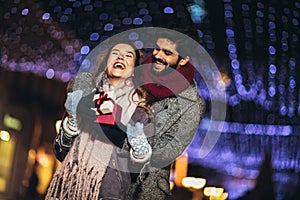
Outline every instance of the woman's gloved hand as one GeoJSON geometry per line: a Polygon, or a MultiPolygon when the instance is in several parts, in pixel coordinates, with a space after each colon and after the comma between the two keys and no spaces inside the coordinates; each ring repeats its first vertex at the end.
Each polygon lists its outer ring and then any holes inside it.
{"type": "Polygon", "coordinates": [[[67,98],[65,104],[64,104],[66,111],[68,115],[63,121],[63,127],[67,133],[71,136],[74,136],[78,134],[78,126],[76,114],[77,109],[78,105],[79,102],[82,97],[83,93],[83,91],[79,90],[75,90],[77,91],[70,92],[67,94],[67,98]],[[71,130],[72,132],[67,131],[67,129],[71,130]],[[74,135],[71,133],[74,132],[74,135]]]}
{"type": "Polygon", "coordinates": [[[127,136],[129,143],[130,144],[132,148],[131,152],[132,156],[136,159],[142,159],[144,162],[145,158],[146,160],[151,156],[152,152],[151,146],[150,146],[144,133],[143,126],[143,124],[138,122],[134,125],[136,126],[133,126],[130,124],[127,125],[127,136]]]}

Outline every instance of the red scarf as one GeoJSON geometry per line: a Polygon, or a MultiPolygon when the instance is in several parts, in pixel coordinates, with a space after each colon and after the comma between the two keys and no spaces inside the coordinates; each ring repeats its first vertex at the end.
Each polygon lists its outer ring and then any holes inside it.
{"type": "Polygon", "coordinates": [[[142,72],[141,81],[147,91],[151,94],[158,100],[168,97],[173,96],[181,92],[187,88],[191,83],[194,77],[194,66],[189,62],[184,66],[180,66],[177,70],[173,70],[169,73],[164,75],[155,75],[152,71],[152,56],[149,56],[144,62],[145,65],[142,68],[142,72]]]}

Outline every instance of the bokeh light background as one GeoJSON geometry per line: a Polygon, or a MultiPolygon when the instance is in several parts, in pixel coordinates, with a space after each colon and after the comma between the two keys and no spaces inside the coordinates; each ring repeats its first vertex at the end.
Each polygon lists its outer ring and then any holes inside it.
{"type": "MultiPolygon", "coordinates": [[[[300,32],[299,20],[300,0],[281,0],[275,1],[253,0],[242,0],[238,1],[228,0],[208,1],[200,0],[148,1],[128,0],[124,1],[118,0],[84,0],[80,1],[72,0],[65,1],[17,0],[7,1],[1,0],[0,13],[0,67],[6,70],[28,73],[33,73],[52,80],[67,82],[76,74],[83,60],[95,46],[109,37],[117,33],[134,28],[155,26],[173,29],[173,28],[193,38],[206,49],[217,65],[221,73],[221,77],[216,77],[225,85],[228,104],[226,120],[221,136],[212,152],[204,158],[199,158],[199,146],[202,142],[210,117],[204,119],[194,140],[188,150],[190,162],[210,168],[234,178],[224,182],[223,187],[228,191],[231,198],[236,198],[254,186],[255,180],[259,173],[259,168],[266,152],[272,154],[272,166],[274,170],[274,181],[278,198],[282,197],[286,192],[291,192],[298,183],[300,148],[300,127],[300,94],[299,90],[300,32]]],[[[204,97],[208,104],[208,116],[210,108],[208,90],[198,73],[199,93],[204,97]]],[[[138,39],[133,36],[132,40],[138,39]]]]}

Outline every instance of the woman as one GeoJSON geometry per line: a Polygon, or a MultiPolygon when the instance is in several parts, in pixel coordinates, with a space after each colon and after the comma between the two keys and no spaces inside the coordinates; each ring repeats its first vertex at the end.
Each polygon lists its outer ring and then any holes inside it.
{"type": "MultiPolygon", "coordinates": [[[[78,90],[69,93],[65,105],[68,116],[64,117],[61,130],[55,140],[55,153],[57,157],[62,163],[58,168],[53,177],[46,195],[46,199],[124,199],[128,188],[124,187],[125,185],[129,186],[130,180],[130,176],[127,172],[127,158],[122,159],[117,156],[115,144],[121,148],[127,135],[126,133],[120,134],[122,127],[129,123],[130,119],[140,102],[141,90],[135,90],[132,79],[134,68],[139,60],[139,54],[132,44],[125,41],[114,44],[105,58],[101,57],[100,62],[102,63],[95,74],[93,80],[95,80],[97,91],[113,91],[116,95],[115,103],[122,107],[120,123],[114,126],[94,123],[95,117],[95,112],[90,109],[95,107],[93,100],[94,92],[82,98],[82,92],[78,90]],[[103,71],[105,65],[104,73],[103,71]]],[[[142,152],[143,155],[151,152],[151,148],[146,141],[147,150],[142,152]]],[[[140,111],[147,115],[144,109],[140,111]]],[[[142,156],[139,152],[135,155],[142,156]]]]}

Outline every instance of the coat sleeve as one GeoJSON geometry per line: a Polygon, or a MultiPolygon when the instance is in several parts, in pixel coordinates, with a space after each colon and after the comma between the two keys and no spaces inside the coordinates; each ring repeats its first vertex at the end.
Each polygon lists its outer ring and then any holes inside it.
{"type": "Polygon", "coordinates": [[[151,166],[159,168],[165,167],[174,161],[177,157],[181,155],[188,146],[192,140],[197,130],[201,120],[205,112],[205,103],[203,99],[198,95],[198,100],[190,105],[181,115],[179,119],[174,123],[170,127],[167,131],[159,135],[155,135],[155,140],[153,145],[151,161],[151,166]]]}
{"type": "Polygon", "coordinates": [[[56,136],[54,140],[53,146],[54,154],[59,161],[62,162],[66,156],[70,149],[74,141],[75,137],[73,138],[68,138],[63,132],[61,128],[59,132],[56,136]]]}

